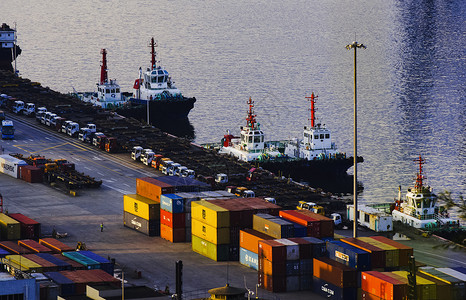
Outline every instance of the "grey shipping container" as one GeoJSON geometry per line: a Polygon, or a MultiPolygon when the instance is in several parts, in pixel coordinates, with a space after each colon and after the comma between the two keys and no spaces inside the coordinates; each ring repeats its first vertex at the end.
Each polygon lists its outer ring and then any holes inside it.
{"type": "Polygon", "coordinates": [[[294,233],[294,228],[293,224],[289,222],[267,214],[257,214],[253,216],[253,229],[278,239],[285,238],[293,237],[294,233]]]}
{"type": "Polygon", "coordinates": [[[160,220],[152,220],[150,221],[129,213],[128,212],[124,212],[124,226],[135,230],[145,234],[149,236],[160,236],[160,220]]]}

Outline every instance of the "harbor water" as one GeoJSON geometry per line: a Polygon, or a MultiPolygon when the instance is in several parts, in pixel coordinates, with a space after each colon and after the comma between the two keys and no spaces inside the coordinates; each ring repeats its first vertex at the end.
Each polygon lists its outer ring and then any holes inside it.
{"type": "Polygon", "coordinates": [[[353,155],[353,52],[344,48],[355,39],[368,47],[358,51],[358,152],[366,161],[358,166],[358,180],[365,186],[360,198],[362,202],[384,202],[393,200],[400,184],[404,192],[413,182],[417,169],[413,160],[421,154],[426,160],[424,171],[426,182],[438,192],[449,189],[455,197],[466,190],[466,171],[465,30],[466,2],[458,0],[446,1],[406,1],[386,0],[330,1],[276,0],[238,1],[162,0],[106,1],[102,0],[54,1],[1,0],[0,5],[0,22],[17,27],[19,44],[23,51],[16,64],[22,76],[64,93],[72,91],[94,91],[100,72],[100,48],[106,48],[110,79],[116,78],[124,91],[131,91],[140,66],[144,69],[150,65],[149,39],[154,36],[158,43],[158,58],[184,95],[197,97],[197,101],[189,116],[196,143],[218,142],[229,128],[233,134],[239,134],[239,126],[245,125],[248,97],[254,99],[257,119],[269,140],[287,139],[300,136],[309,117],[308,104],[305,99],[313,91],[317,96],[317,120],[331,129],[339,150],[353,155]]]}

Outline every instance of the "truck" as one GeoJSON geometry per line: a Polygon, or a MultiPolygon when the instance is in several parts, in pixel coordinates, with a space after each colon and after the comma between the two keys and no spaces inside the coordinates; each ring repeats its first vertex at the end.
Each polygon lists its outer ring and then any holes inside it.
{"type": "Polygon", "coordinates": [[[45,125],[50,127],[51,125],[51,120],[56,117],[58,117],[57,114],[51,113],[50,114],[46,114],[45,117],[45,125]]]}
{"type": "Polygon", "coordinates": [[[195,171],[191,169],[186,169],[181,171],[181,177],[191,178],[194,179],[195,177],[195,171]]]}
{"type": "Polygon", "coordinates": [[[12,107],[12,112],[16,114],[20,114],[24,108],[24,102],[19,100],[15,101],[14,102],[14,103],[12,107]]]}
{"type": "Polygon", "coordinates": [[[118,142],[116,138],[112,137],[107,137],[109,138],[105,138],[105,151],[110,153],[114,153],[118,152],[119,148],[118,142]]]}
{"type": "Polygon", "coordinates": [[[163,160],[161,164],[160,165],[160,169],[162,173],[162,174],[167,175],[168,175],[168,170],[169,166],[170,166],[175,163],[174,162],[170,160],[163,160]]]}
{"type": "Polygon", "coordinates": [[[29,116],[30,117],[34,116],[35,112],[35,104],[33,103],[26,103],[26,104],[22,112],[25,116],[29,116]]]}
{"type": "Polygon", "coordinates": [[[96,132],[96,125],[91,123],[89,123],[86,125],[87,126],[80,129],[78,135],[78,139],[84,142],[88,142],[89,143],[92,141],[93,137],[96,132]]]}
{"type": "Polygon", "coordinates": [[[175,169],[181,166],[182,165],[178,163],[174,163],[169,166],[168,166],[167,170],[167,174],[165,175],[174,176],[175,174],[175,169]]]}
{"type": "Polygon", "coordinates": [[[149,166],[150,166],[153,158],[155,154],[152,150],[148,149],[145,149],[144,153],[141,156],[141,162],[146,165],[149,166]]]}
{"type": "Polygon", "coordinates": [[[317,203],[303,201],[299,201],[297,208],[299,210],[309,210],[313,212],[321,215],[325,215],[325,210],[322,206],[315,204],[317,203]]]}
{"type": "Polygon", "coordinates": [[[63,122],[61,128],[61,132],[66,134],[67,132],[67,130],[69,126],[69,124],[73,123],[73,121],[69,120],[67,120],[63,122]]]}
{"type": "Polygon", "coordinates": [[[46,124],[46,119],[47,121],[48,116],[52,114],[52,112],[46,111],[48,112],[44,112],[41,116],[40,123],[42,124],[46,124]]]}
{"type": "Polygon", "coordinates": [[[59,132],[61,132],[62,126],[66,120],[66,119],[62,117],[56,116],[51,121],[51,127],[59,132]]]}
{"type": "Polygon", "coordinates": [[[102,150],[105,150],[105,145],[106,135],[101,132],[96,132],[92,140],[92,144],[96,147],[97,147],[102,150]]]}
{"type": "Polygon", "coordinates": [[[136,161],[136,160],[140,160],[143,149],[143,147],[139,146],[134,146],[131,153],[131,158],[136,161]]]}
{"type": "Polygon", "coordinates": [[[235,190],[234,194],[239,197],[248,198],[254,198],[255,196],[255,195],[254,191],[250,190],[249,190],[245,187],[237,187],[235,190]]]}
{"type": "Polygon", "coordinates": [[[5,120],[6,116],[4,111],[2,110],[0,110],[0,121],[1,121],[5,120]]]}
{"type": "Polygon", "coordinates": [[[184,166],[180,166],[176,168],[175,167],[174,174],[176,176],[182,177],[181,175],[182,171],[187,170],[188,168],[184,166]]]}
{"type": "Polygon", "coordinates": [[[46,107],[38,107],[35,113],[35,115],[36,121],[40,123],[42,118],[43,114],[45,114],[47,111],[46,107]]]}
{"type": "Polygon", "coordinates": [[[77,135],[79,131],[79,124],[75,122],[72,122],[68,124],[67,131],[67,135],[73,137],[77,135]]]}
{"type": "Polygon", "coordinates": [[[7,120],[3,120],[1,124],[1,133],[2,139],[14,139],[14,133],[15,129],[14,126],[13,121],[7,120]]]}
{"type": "Polygon", "coordinates": [[[162,160],[163,156],[164,155],[159,154],[155,154],[152,160],[151,165],[151,166],[157,170],[159,170],[159,166],[162,160]]]}

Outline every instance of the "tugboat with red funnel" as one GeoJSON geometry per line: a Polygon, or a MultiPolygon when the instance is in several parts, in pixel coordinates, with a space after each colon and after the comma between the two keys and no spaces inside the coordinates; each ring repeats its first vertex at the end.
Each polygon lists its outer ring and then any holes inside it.
{"type": "MultiPolygon", "coordinates": [[[[295,181],[305,182],[314,187],[320,187],[327,191],[349,193],[352,189],[352,177],[347,174],[347,170],[353,165],[353,157],[346,157],[345,153],[339,152],[334,142],[332,142],[330,130],[324,126],[315,122],[315,101],[317,97],[312,93],[310,97],[306,97],[311,103],[310,109],[311,113],[310,124],[304,127],[303,135],[301,139],[278,141],[265,141],[265,135],[256,119],[254,112],[254,103],[250,98],[248,102],[249,108],[246,120],[248,125],[241,127],[241,132],[239,137],[232,136],[229,131],[222,140],[219,153],[235,157],[242,161],[249,162],[272,172],[277,175],[291,178],[295,181]]],[[[363,158],[358,156],[358,162],[363,162],[363,158]]]]}

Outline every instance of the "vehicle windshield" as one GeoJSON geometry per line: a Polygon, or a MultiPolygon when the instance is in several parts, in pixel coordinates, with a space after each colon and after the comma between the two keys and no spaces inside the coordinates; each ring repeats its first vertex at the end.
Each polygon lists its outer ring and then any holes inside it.
{"type": "Polygon", "coordinates": [[[3,126],[2,129],[2,133],[5,134],[9,135],[14,133],[14,128],[10,126],[3,126]]]}

